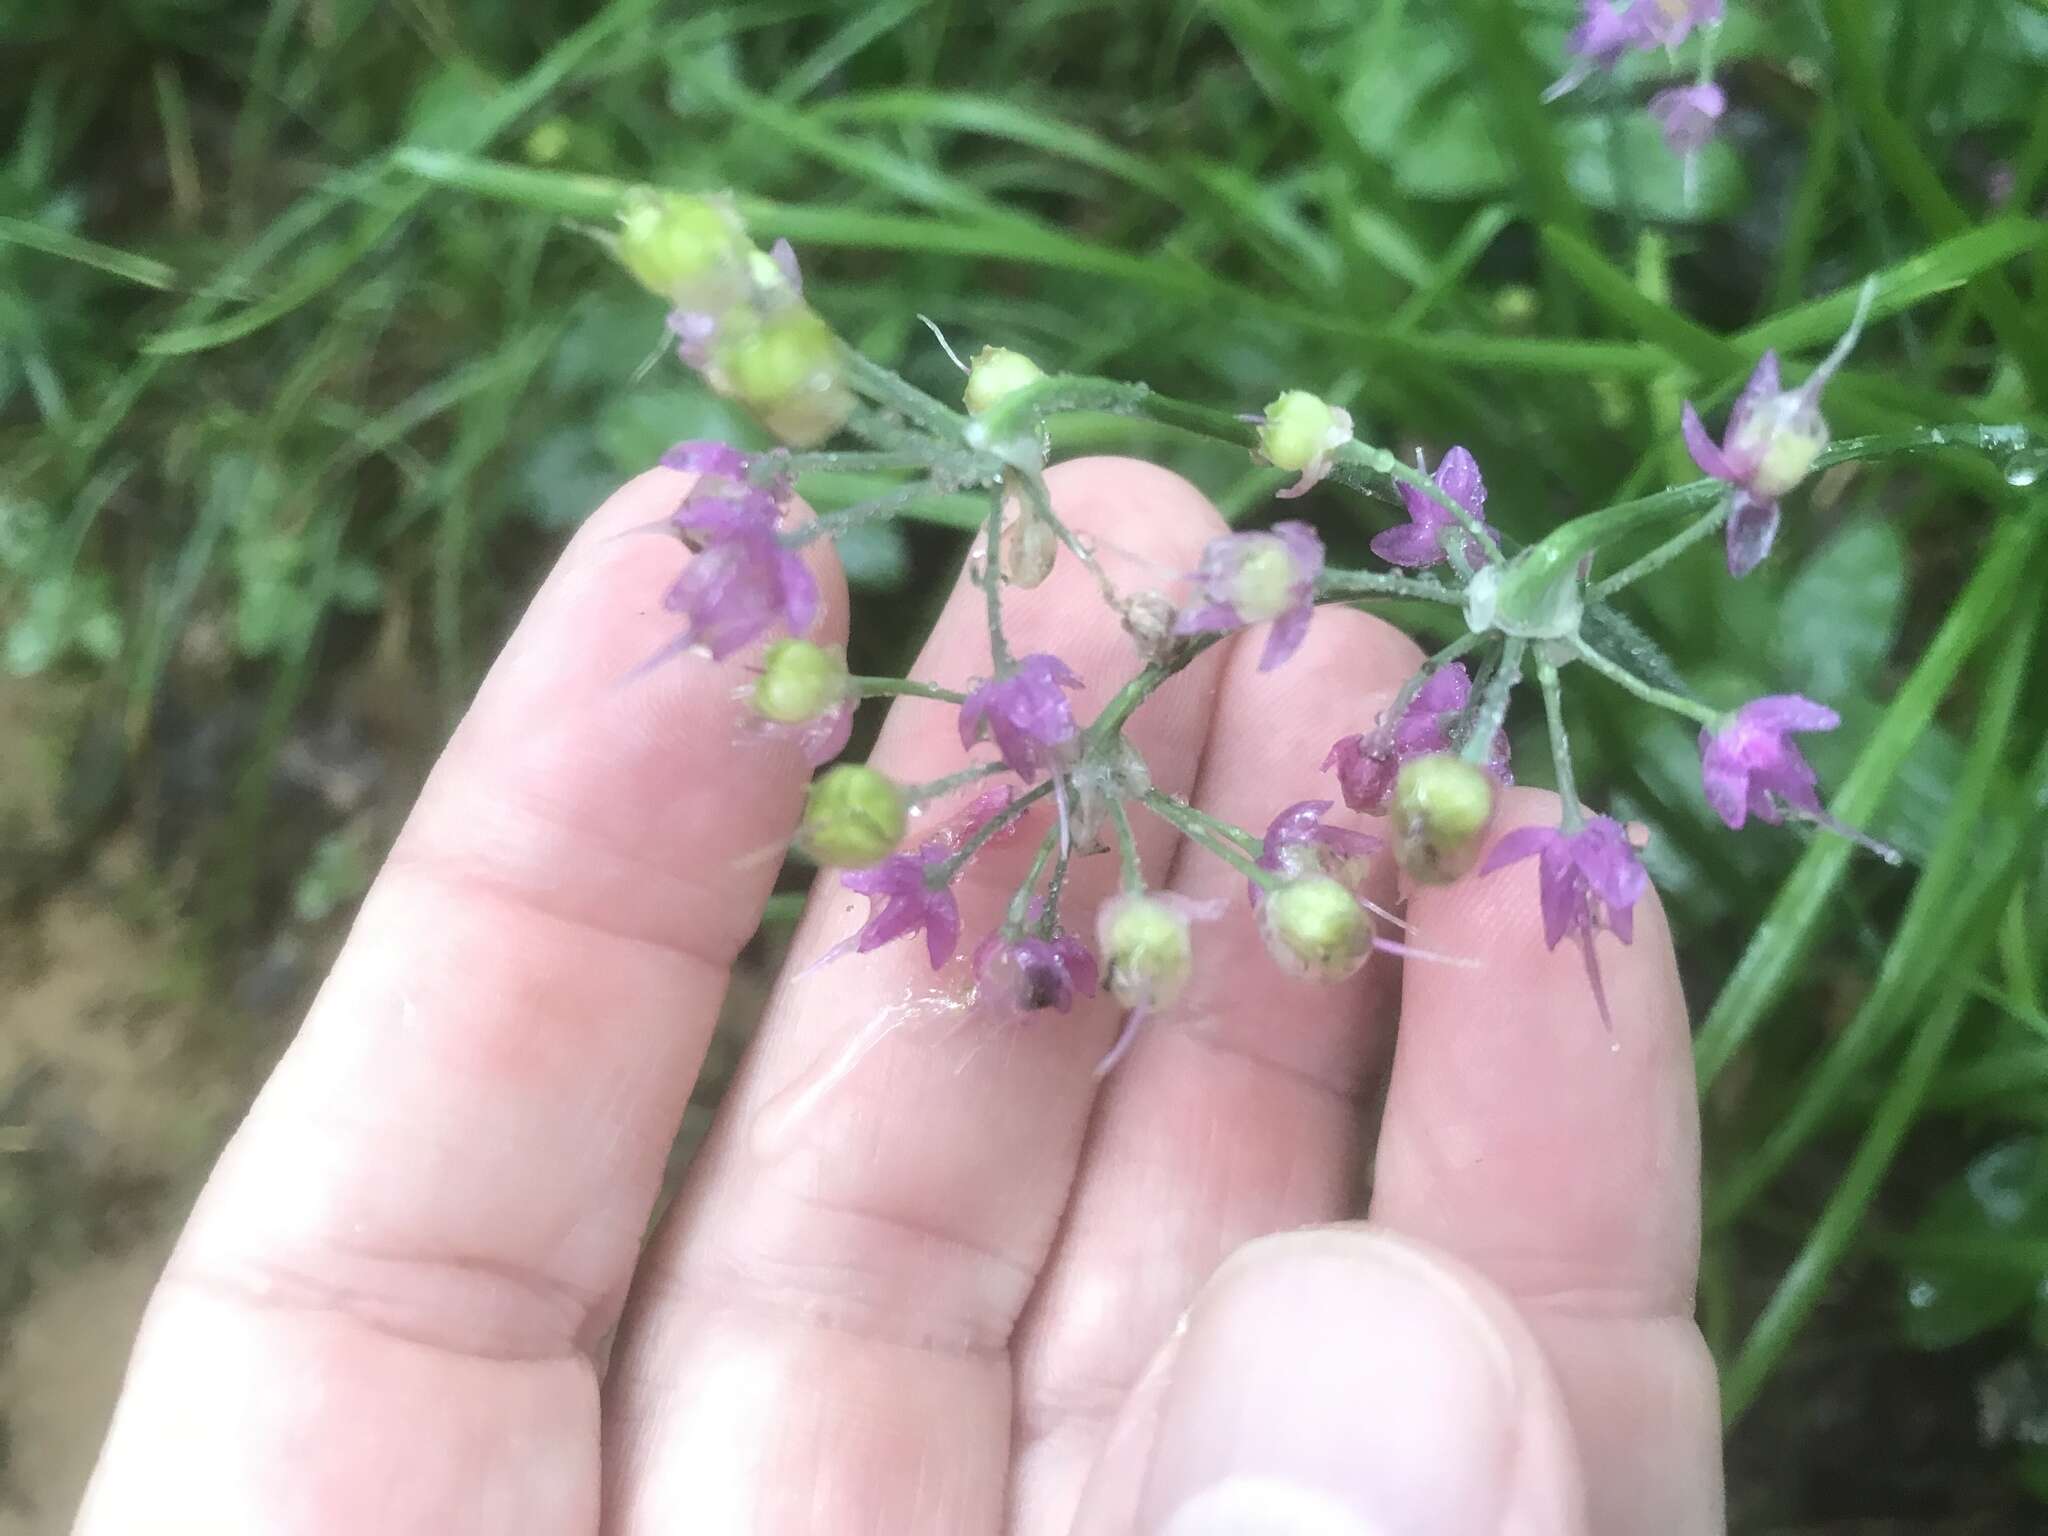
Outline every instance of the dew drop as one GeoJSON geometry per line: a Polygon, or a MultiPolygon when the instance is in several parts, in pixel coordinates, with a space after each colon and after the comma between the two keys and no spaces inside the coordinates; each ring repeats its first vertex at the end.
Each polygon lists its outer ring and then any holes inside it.
{"type": "Polygon", "coordinates": [[[2009,485],[2018,488],[2032,487],[2048,473],[2048,449],[2034,448],[2015,453],[2008,458],[2003,469],[2004,478],[2009,485]]]}

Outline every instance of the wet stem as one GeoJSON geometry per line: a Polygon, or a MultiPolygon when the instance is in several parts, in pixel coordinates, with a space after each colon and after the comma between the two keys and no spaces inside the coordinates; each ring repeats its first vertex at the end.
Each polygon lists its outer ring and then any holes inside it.
{"type": "Polygon", "coordinates": [[[864,699],[874,697],[914,697],[946,703],[957,707],[965,702],[965,695],[957,691],[908,679],[874,676],[852,676],[849,681],[857,696],[864,699]]]}
{"type": "Polygon", "coordinates": [[[1539,655],[1537,667],[1539,684],[1543,697],[1558,794],[1562,803],[1562,828],[1567,833],[1577,832],[1583,823],[1563,711],[1562,690],[1557,667],[1548,656],[1539,655]]]}
{"type": "Polygon", "coordinates": [[[989,841],[1022,815],[1032,804],[1046,797],[1052,790],[1053,781],[1049,780],[1014,800],[986,822],[950,857],[927,866],[925,880],[927,888],[938,889],[950,884],[960,871],[989,841]]]}
{"type": "Polygon", "coordinates": [[[1695,544],[1707,538],[1723,527],[1733,508],[1733,497],[1726,498],[1707,516],[1693,523],[1615,574],[1593,585],[1587,595],[1589,601],[1601,601],[1662,568],[1695,544]]]}
{"type": "Polygon", "coordinates": [[[1490,753],[1492,743],[1505,719],[1513,686],[1520,678],[1526,646],[1525,640],[1511,637],[1505,642],[1499,664],[1489,679],[1473,719],[1473,725],[1460,754],[1464,761],[1476,765],[1483,765],[1490,753]]]}
{"type": "Polygon", "coordinates": [[[987,618],[993,671],[999,677],[1010,669],[1012,659],[1003,633],[1001,608],[1002,562],[1001,541],[1004,495],[999,487],[992,495],[987,527],[983,582],[987,600],[987,618]]]}
{"type": "MultiPolygon", "coordinates": [[[[1005,917],[1005,930],[1013,932],[1021,930],[1027,918],[1034,890],[1060,840],[1056,828],[1048,832],[1040,844],[1031,867],[1010,902],[1005,917]]],[[[1058,877],[1056,875],[1054,888],[1048,891],[1046,910],[1050,915],[1056,906],[1058,877]]],[[[1065,862],[1063,858],[1060,865],[1063,872],[1065,862]]]]}
{"type": "Polygon", "coordinates": [[[1122,799],[1112,799],[1110,809],[1116,832],[1120,860],[1123,890],[1129,893],[1143,892],[1144,886],[1143,870],[1129,817],[1122,799]]]}
{"type": "Polygon", "coordinates": [[[1221,859],[1262,889],[1274,889],[1282,883],[1279,876],[1261,867],[1208,817],[1186,804],[1155,790],[1146,792],[1141,801],[1147,809],[1195,843],[1221,859]]]}
{"type": "Polygon", "coordinates": [[[1577,658],[1640,699],[1712,729],[1720,723],[1721,713],[1709,706],[1657,687],[1643,680],[1590,646],[1582,639],[1575,638],[1570,642],[1577,658]]]}

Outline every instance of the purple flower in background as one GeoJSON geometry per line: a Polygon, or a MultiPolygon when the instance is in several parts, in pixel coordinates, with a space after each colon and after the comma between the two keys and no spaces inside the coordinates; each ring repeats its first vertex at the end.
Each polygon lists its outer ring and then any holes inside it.
{"type": "Polygon", "coordinates": [[[1678,48],[1695,28],[1721,22],[1725,8],[1724,0],[1583,0],[1580,24],[1570,34],[1566,47],[1573,60],[1565,75],[1545,91],[1543,101],[1555,101],[1596,71],[1611,70],[1627,52],[1678,48]]]}
{"type": "MultiPolygon", "coordinates": [[[[1326,824],[1323,820],[1335,803],[1328,800],[1307,800],[1287,806],[1269,823],[1256,864],[1261,868],[1291,878],[1317,874],[1332,875],[1354,890],[1363,883],[1364,865],[1384,846],[1381,839],[1361,831],[1326,824]]],[[[1251,902],[1257,907],[1263,897],[1258,885],[1250,885],[1251,902]]]]}
{"type": "Polygon", "coordinates": [[[897,853],[871,868],[841,874],[841,885],[870,899],[870,914],[858,931],[819,959],[819,965],[848,952],[865,953],[913,933],[923,931],[932,968],[941,969],[955,951],[960,929],[960,911],[949,887],[930,885],[926,871],[948,856],[945,846],[928,840],[915,854],[897,853]]]}
{"type": "Polygon", "coordinates": [[[1285,520],[1268,531],[1219,536],[1206,546],[1193,578],[1201,591],[1176,618],[1174,633],[1184,635],[1229,631],[1267,620],[1274,621],[1257,669],[1268,672],[1286,661],[1301,645],[1312,617],[1315,584],[1324,566],[1324,546],[1309,524],[1285,520]]]}
{"type": "Polygon", "coordinates": [[[1077,937],[1063,932],[1050,939],[1034,937],[1006,939],[1000,931],[991,933],[977,948],[973,960],[978,995],[1010,1013],[1023,1014],[1050,1008],[1063,1014],[1070,1011],[1075,995],[1094,997],[1098,986],[1098,966],[1092,951],[1077,937]]]}
{"type": "Polygon", "coordinates": [[[1539,858],[1539,892],[1547,946],[1553,950],[1567,935],[1576,935],[1582,946],[1589,977],[1602,1018],[1612,1025],[1593,947],[1594,931],[1605,928],[1626,944],[1633,938],[1633,907],[1648,890],[1649,878],[1621,823],[1596,814],[1574,832],[1561,827],[1523,826],[1504,834],[1483,862],[1479,873],[1488,874],[1532,856],[1539,858]]]}
{"type": "MultiPolygon", "coordinates": [[[[1452,662],[1434,671],[1414,694],[1396,721],[1381,721],[1374,731],[1342,738],[1333,744],[1322,765],[1323,771],[1336,771],[1345,803],[1354,811],[1381,816],[1388,810],[1401,765],[1414,758],[1456,750],[1463,742],[1452,731],[1470,701],[1471,681],[1462,663],[1452,662]]],[[[1508,739],[1504,730],[1497,732],[1485,768],[1504,785],[1512,783],[1508,739]]]]}
{"type": "Polygon", "coordinates": [[[732,445],[720,440],[686,440],[677,443],[663,453],[659,461],[662,467],[690,474],[720,476],[730,480],[744,479],[749,463],[747,455],[732,445]]]}
{"type": "Polygon", "coordinates": [[[817,582],[799,556],[779,542],[773,521],[736,521],[715,531],[666,593],[663,606],[688,618],[688,627],[664,655],[699,646],[720,661],[778,626],[799,637],[806,633],[816,619],[820,598],[817,582]]]}
{"type": "Polygon", "coordinates": [[[1726,94],[1716,82],[1704,81],[1693,85],[1663,90],[1651,98],[1647,108],[1661,128],[1666,143],[1671,152],[1690,161],[1712,138],[1726,109],[1726,94]]]}
{"type": "MultiPolygon", "coordinates": [[[[1399,489],[1411,523],[1382,531],[1370,541],[1373,552],[1391,564],[1420,569],[1448,559],[1444,538],[1446,531],[1456,532],[1463,526],[1450,509],[1418,488],[1402,482],[1399,489]]],[[[1485,485],[1475,458],[1460,445],[1446,452],[1432,478],[1440,491],[1472,515],[1474,522],[1484,527],[1485,485]]],[[[1483,544],[1465,532],[1461,551],[1469,569],[1477,570],[1487,559],[1483,544]]]]}
{"type": "Polygon", "coordinates": [[[1065,690],[1082,687],[1082,680],[1057,656],[1038,652],[1019,659],[1003,676],[983,682],[970,692],[960,708],[959,729],[962,746],[970,748],[985,735],[992,736],[1005,765],[1028,782],[1059,760],[1063,750],[1079,733],[1065,690]]]}
{"type": "Polygon", "coordinates": [[[1730,829],[1740,829],[1750,814],[1777,824],[1788,807],[1817,820],[1822,817],[1814,772],[1790,737],[1794,733],[1832,730],[1840,724],[1837,712],[1796,694],[1758,698],[1738,708],[1720,730],[1701,732],[1702,786],[1712,808],[1730,829]]]}

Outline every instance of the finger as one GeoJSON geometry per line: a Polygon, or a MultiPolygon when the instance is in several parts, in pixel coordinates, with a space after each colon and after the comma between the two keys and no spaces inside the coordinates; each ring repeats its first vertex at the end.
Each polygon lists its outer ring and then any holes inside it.
{"type": "MultiPolygon", "coordinates": [[[[655,1245],[612,1384],[620,1416],[609,1460],[618,1529],[860,1530],[958,1533],[999,1527],[1008,1456],[1011,1332],[1051,1242],[1085,1130],[1094,1066],[1116,1028],[1105,1003],[1007,1021],[962,1012],[964,961],[935,980],[916,939],[808,970],[862,915],[829,875],[820,882],[780,989],[676,1212],[655,1245]],[[900,1025],[836,1078],[848,1050],[888,1023],[900,1025]]],[[[1063,519],[1101,543],[1111,576],[1124,586],[1156,586],[1167,572],[1186,571],[1223,524],[1204,498],[1175,476],[1131,461],[1097,460],[1064,465],[1048,478],[1063,519]]],[[[1042,588],[1005,595],[1006,630],[1016,655],[1055,650],[1087,681],[1074,712],[1086,721],[1139,664],[1088,574],[1065,557],[1042,588]]],[[[1162,785],[1185,790],[1205,735],[1216,665],[1227,645],[1201,660],[1137,711],[1130,732],[1162,785]]],[[[908,699],[893,710],[875,760],[897,778],[929,781],[962,765],[956,710],[908,699]]],[[[913,675],[955,686],[989,666],[983,593],[963,583],[940,620],[913,675]]],[[[966,950],[995,925],[1047,821],[1040,815],[1018,845],[970,866],[958,888],[966,950]]],[[[1078,859],[1065,896],[1069,925],[1085,934],[1116,873],[1114,858],[1078,859]]],[[[1163,859],[1168,839],[1148,827],[1147,856],[1163,859]]]]}
{"type": "MultiPolygon", "coordinates": [[[[1346,1211],[1360,1117],[1354,1094],[1385,1047],[1399,970],[1382,955],[1352,980],[1335,986],[1287,978],[1265,953],[1240,873],[1195,847],[1181,848],[1172,889],[1225,905],[1221,920],[1197,927],[1198,980],[1182,1003],[1149,1024],[1103,1094],[1057,1250],[1027,1319],[1019,1352],[1017,1466],[1012,1486],[1013,1529],[1063,1533],[1113,1417],[1153,1351],[1225,1254],[1265,1232],[1336,1219],[1346,1211]]],[[[1239,646],[1224,675],[1195,802],[1206,811],[1259,831],[1290,802],[1335,795],[1334,782],[1318,770],[1332,738],[1370,725],[1422,660],[1414,644],[1387,624],[1351,609],[1320,610],[1300,653],[1274,673],[1257,672],[1258,646],[1239,646]]],[[[1379,825],[1338,811],[1338,819],[1377,833],[1379,825]]]]}
{"type": "Polygon", "coordinates": [[[1311,1229],[1257,1241],[1229,1260],[1199,1296],[1174,1354],[1149,1432],[1134,1414],[1086,1491],[1075,1536],[1227,1536],[1251,1531],[1289,1536],[1576,1536],[1585,1530],[1582,1488],[1562,1404],[1541,1350],[1505,1300],[1474,1272],[1419,1245],[1364,1227],[1311,1229]]]}
{"type": "MultiPolygon", "coordinates": [[[[1524,1306],[1555,1364],[1583,1444],[1596,1532],[1719,1530],[1718,1424],[1711,1367],[1691,1318],[1700,1226],[1698,1129],[1686,1014],[1667,927],[1654,894],[1638,907],[1632,946],[1600,935],[1596,951],[1615,1023],[1603,1027],[1577,946],[1544,947],[1534,861],[1416,894],[1409,905],[1417,944],[1478,957],[1479,970],[1413,963],[1405,968],[1401,1032],[1376,1166],[1374,1220],[1432,1243],[1470,1263],[1524,1306]]],[[[1558,822],[1555,796],[1523,790],[1506,796],[1498,828],[1558,822]]]]}
{"type": "MultiPolygon", "coordinates": [[[[511,639],[427,784],[309,1017],[214,1174],[154,1299],[85,1522],[89,1530],[549,1531],[596,1524],[596,1377],[588,1352],[615,1315],[735,954],[756,923],[775,869],[748,856],[788,834],[806,771],[786,747],[735,756],[734,669],[684,660],[632,677],[675,633],[659,597],[685,556],[665,538],[616,536],[668,513],[689,482],[665,469],[639,478],[612,499],[574,540],[511,639]]],[[[843,588],[828,554],[817,563],[834,632],[843,626],[843,588]]]]}

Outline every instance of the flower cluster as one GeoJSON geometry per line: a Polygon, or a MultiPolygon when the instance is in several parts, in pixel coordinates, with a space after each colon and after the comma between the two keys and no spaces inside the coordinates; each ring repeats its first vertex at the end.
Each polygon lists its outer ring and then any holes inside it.
{"type": "MultiPolygon", "coordinates": [[[[799,846],[870,908],[827,961],[916,938],[936,970],[967,949],[975,993],[1000,1018],[1067,1012],[1105,991],[1128,1015],[1105,1069],[1127,1050],[1141,1023],[1180,1003],[1199,968],[1197,925],[1221,910],[1158,889],[1143,866],[1131,820],[1148,814],[1244,878],[1249,918],[1283,973],[1329,983],[1355,974],[1377,951],[1428,964],[1371,895],[1483,877],[1532,859],[1544,942],[1580,948],[1599,1013],[1610,1015],[1595,941],[1629,943],[1650,880],[1629,828],[1578,803],[1560,677],[1598,675],[1698,726],[1702,797],[1729,829],[1793,818],[1857,837],[1829,816],[1795,736],[1836,727],[1835,711],[1797,695],[1770,695],[1722,712],[1616,659],[1582,623],[1622,588],[1699,540],[1724,530],[1729,572],[1742,577],[1769,553],[1788,495],[1820,466],[1830,441],[1819,398],[1848,355],[1863,317],[1798,387],[1785,389],[1775,353],[1760,358],[1716,443],[1689,401],[1676,427],[1706,478],[1686,492],[1572,518],[1520,549],[1489,520],[1487,482],[1473,453],[1452,444],[1431,469],[1359,440],[1350,414],[1304,390],[1284,391],[1230,440],[1295,478],[1285,498],[1324,483],[1376,494],[1406,515],[1369,539],[1374,569],[1339,569],[1307,520],[1218,535],[1171,585],[1123,592],[1053,505],[1042,477],[1047,418],[1061,409],[1148,410],[1157,397],[1113,381],[1048,375],[1021,352],[985,347],[973,361],[958,410],[852,353],[829,334],[786,355],[829,360],[830,389],[813,388],[794,364],[776,389],[754,389],[782,323],[811,327],[791,257],[752,251],[721,199],[669,199],[629,209],[619,255],[670,302],[686,360],[759,413],[788,446],[759,456],[708,440],[679,443],[661,462],[694,478],[662,526],[691,553],[665,600],[684,625],[669,649],[752,664],[739,694],[750,733],[789,739],[816,766],[844,750],[862,697],[904,694],[907,708],[948,710],[968,765],[931,783],[901,784],[871,765],[838,763],[817,774],[800,823],[799,846]],[[1371,828],[1345,823],[1333,796],[1279,806],[1261,834],[1159,791],[1126,726],[1134,712],[1206,647],[1242,635],[1266,673],[1295,661],[1321,603],[1440,603],[1453,636],[1372,718],[1355,719],[1322,758],[1348,813],[1376,819],[1371,828]],[[900,510],[922,494],[984,495],[987,519],[968,572],[986,600],[988,665],[959,680],[852,677],[842,648],[812,640],[820,590],[800,551],[812,540],[900,510]],[[1077,561],[1134,638],[1133,680],[1088,711],[1085,679],[1054,649],[1012,651],[1004,597],[1044,579],[1059,560],[1077,561]],[[1507,717],[1532,680],[1539,687],[1560,807],[1554,825],[1494,826],[1502,791],[1514,782],[1507,717]],[[998,922],[968,936],[956,882],[990,846],[1020,838],[1037,846],[998,922]],[[872,501],[809,521],[789,515],[797,475],[849,463],[908,476],[872,501]],[[1684,525],[1618,575],[1596,583],[1591,572],[1611,543],[1641,531],[1645,506],[1684,525]],[[1077,912],[1071,866],[1096,855],[1118,859],[1117,895],[1077,912]],[[847,422],[872,451],[805,452],[805,445],[847,422]],[[960,793],[965,809],[913,838],[916,811],[960,793]]],[[[1674,47],[1719,17],[1719,5],[1637,0],[1589,7],[1573,45],[1590,68],[1633,50],[1674,47]]],[[[1659,111],[1717,113],[1701,86],[1659,111]]]]}
{"type": "Polygon", "coordinates": [[[1582,0],[1581,19],[1566,41],[1569,63],[1564,74],[1545,92],[1545,101],[1556,101],[1596,73],[1610,72],[1629,54],[1661,52],[1672,57],[1696,32],[1706,28],[1709,36],[1693,81],[1663,89],[1653,95],[1647,107],[1673,153],[1686,159],[1689,172],[1693,158],[1713,136],[1728,106],[1724,89],[1711,78],[1711,32],[1724,18],[1726,0],[1582,0]]]}

